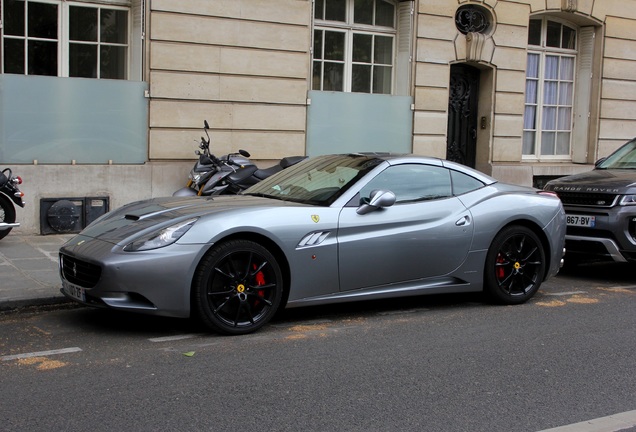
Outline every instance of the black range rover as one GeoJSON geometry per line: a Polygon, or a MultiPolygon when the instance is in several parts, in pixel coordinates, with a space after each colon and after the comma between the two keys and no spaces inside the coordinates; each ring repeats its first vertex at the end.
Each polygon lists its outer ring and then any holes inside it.
{"type": "Polygon", "coordinates": [[[593,171],[555,179],[546,184],[545,190],[556,192],[563,203],[567,216],[566,247],[566,263],[578,262],[584,259],[609,260],[620,262],[636,262],[636,138],[624,145],[606,158],[599,160],[593,171]]]}

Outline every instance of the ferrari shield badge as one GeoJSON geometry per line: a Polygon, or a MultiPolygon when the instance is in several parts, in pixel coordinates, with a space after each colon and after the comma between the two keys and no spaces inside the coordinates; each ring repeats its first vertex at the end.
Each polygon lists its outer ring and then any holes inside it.
{"type": "Polygon", "coordinates": [[[314,223],[318,223],[320,219],[319,215],[312,215],[311,218],[314,223]]]}

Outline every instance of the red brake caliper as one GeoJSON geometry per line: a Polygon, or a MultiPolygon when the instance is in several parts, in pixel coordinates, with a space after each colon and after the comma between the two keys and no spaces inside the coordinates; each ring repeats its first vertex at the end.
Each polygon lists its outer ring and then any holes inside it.
{"type": "MultiPolygon", "coordinates": [[[[505,276],[505,269],[502,267],[504,266],[498,266],[496,269],[496,275],[499,280],[503,279],[505,276]]],[[[505,261],[504,260],[500,253],[497,258],[497,264],[501,264],[505,261]]]]}
{"type": "MultiPolygon", "coordinates": [[[[262,271],[259,271],[255,276],[256,285],[258,286],[262,286],[266,283],[264,275],[262,271]]],[[[264,297],[264,290],[259,290],[257,294],[261,297],[264,297]]],[[[254,264],[253,265],[254,271],[258,267],[254,264]]]]}

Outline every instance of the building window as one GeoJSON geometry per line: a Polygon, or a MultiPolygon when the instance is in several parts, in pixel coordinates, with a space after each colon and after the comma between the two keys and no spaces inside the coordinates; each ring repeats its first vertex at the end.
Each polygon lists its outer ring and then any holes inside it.
{"type": "Polygon", "coordinates": [[[395,44],[397,33],[395,2],[386,0],[316,0],[314,14],[313,73],[312,90],[371,93],[378,94],[391,94],[393,90],[395,69],[395,44]]]}
{"type": "Polygon", "coordinates": [[[2,59],[3,73],[111,79],[128,79],[129,72],[130,38],[129,8],[112,5],[72,2],[57,0],[40,1],[26,0],[3,0],[2,59]]]}
{"type": "Polygon", "coordinates": [[[570,25],[548,18],[530,20],[528,36],[528,47],[523,142],[523,156],[527,159],[565,159],[570,158],[575,80],[575,69],[577,58],[577,30],[570,25]]]}

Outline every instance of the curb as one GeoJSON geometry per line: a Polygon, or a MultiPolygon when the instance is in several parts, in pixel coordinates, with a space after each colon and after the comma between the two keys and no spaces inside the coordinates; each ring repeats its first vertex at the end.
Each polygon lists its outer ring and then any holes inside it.
{"type": "Polygon", "coordinates": [[[40,308],[43,307],[57,308],[63,306],[75,304],[73,301],[64,297],[57,296],[55,297],[46,297],[29,299],[11,300],[0,302],[0,313],[15,312],[19,313],[24,310],[36,307],[40,308]]]}

